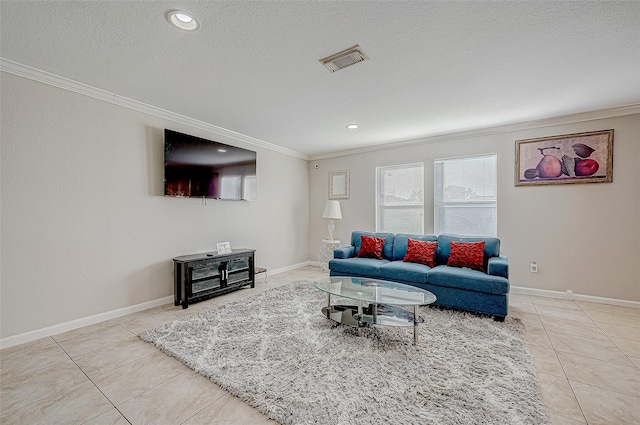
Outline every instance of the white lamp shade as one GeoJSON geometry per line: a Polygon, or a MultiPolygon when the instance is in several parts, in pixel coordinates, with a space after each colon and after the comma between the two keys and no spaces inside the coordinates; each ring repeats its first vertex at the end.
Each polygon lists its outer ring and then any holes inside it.
{"type": "Polygon", "coordinates": [[[339,201],[335,200],[328,200],[325,205],[324,210],[322,214],[322,218],[333,219],[342,219],[341,210],[339,201]]]}

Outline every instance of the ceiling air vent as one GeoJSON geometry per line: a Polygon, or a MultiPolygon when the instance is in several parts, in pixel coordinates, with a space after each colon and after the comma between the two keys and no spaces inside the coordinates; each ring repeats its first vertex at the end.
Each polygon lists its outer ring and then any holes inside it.
{"type": "Polygon", "coordinates": [[[353,47],[320,60],[320,61],[329,71],[334,72],[360,62],[368,60],[369,58],[361,49],[358,45],[353,47]]]}

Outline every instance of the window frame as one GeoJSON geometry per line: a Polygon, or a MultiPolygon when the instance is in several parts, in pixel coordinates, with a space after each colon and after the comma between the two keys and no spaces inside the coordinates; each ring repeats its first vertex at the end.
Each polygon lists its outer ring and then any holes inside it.
{"type": "Polygon", "coordinates": [[[419,234],[423,234],[425,226],[425,201],[424,196],[425,180],[425,176],[424,172],[425,168],[425,161],[412,161],[412,162],[383,165],[377,166],[375,172],[376,173],[375,180],[375,231],[378,232],[397,233],[398,232],[382,229],[382,217],[383,219],[382,209],[390,210],[415,209],[419,207],[421,211],[420,230],[419,234]],[[420,203],[400,205],[393,205],[385,206],[381,205],[381,196],[380,189],[384,170],[399,169],[410,167],[416,167],[420,166],[422,170],[421,190],[423,195],[420,203]]]}

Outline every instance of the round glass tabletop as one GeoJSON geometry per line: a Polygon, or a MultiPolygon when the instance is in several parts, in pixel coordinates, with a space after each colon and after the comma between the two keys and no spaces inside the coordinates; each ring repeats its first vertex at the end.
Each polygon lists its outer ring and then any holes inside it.
{"type": "Polygon", "coordinates": [[[427,305],[436,301],[436,296],[429,291],[409,285],[396,282],[367,278],[345,277],[334,276],[314,282],[314,286],[321,291],[325,292],[332,295],[374,304],[399,305],[409,306],[422,305],[427,305]]]}

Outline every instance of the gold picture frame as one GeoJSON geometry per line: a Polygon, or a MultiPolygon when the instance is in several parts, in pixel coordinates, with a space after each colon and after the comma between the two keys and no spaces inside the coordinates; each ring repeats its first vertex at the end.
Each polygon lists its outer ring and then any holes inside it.
{"type": "Polygon", "coordinates": [[[588,183],[611,183],[613,179],[613,151],[614,129],[530,139],[516,141],[515,186],[588,183]]]}
{"type": "Polygon", "coordinates": [[[350,198],[349,188],[350,184],[349,179],[349,170],[343,170],[341,171],[333,171],[329,172],[329,194],[328,198],[331,200],[348,199],[350,198]]]}

